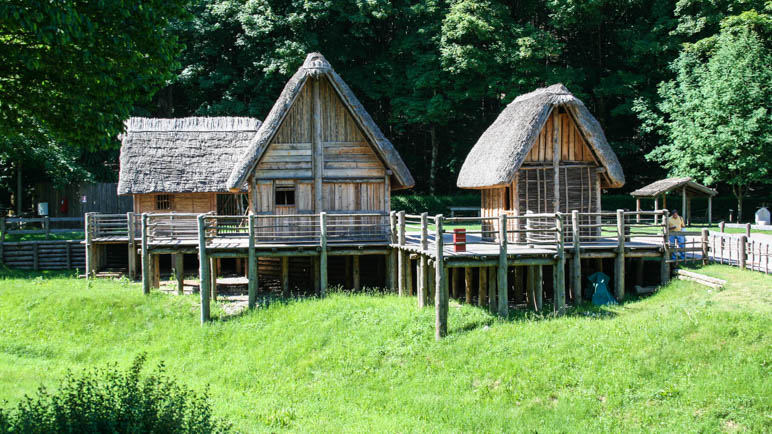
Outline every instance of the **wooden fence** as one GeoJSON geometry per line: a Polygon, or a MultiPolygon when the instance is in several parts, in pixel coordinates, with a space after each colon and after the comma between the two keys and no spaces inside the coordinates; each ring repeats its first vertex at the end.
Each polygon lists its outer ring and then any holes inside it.
{"type": "Polygon", "coordinates": [[[710,231],[707,237],[707,243],[710,249],[710,258],[712,262],[737,266],[744,269],[759,271],[770,274],[770,246],[770,242],[758,239],[748,238],[747,235],[735,235],[710,231]]]}
{"type": "Polygon", "coordinates": [[[6,242],[2,244],[0,255],[3,264],[9,267],[25,270],[46,270],[85,269],[85,245],[79,240],[49,240],[45,241],[32,241],[6,242]]]}

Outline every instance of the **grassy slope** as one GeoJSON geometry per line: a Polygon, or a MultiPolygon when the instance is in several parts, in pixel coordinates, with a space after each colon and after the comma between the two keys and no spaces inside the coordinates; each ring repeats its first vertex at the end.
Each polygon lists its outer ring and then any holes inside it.
{"type": "Polygon", "coordinates": [[[165,360],[169,371],[191,386],[202,389],[208,383],[219,415],[230,418],[241,430],[362,431],[441,431],[450,430],[501,431],[716,431],[737,428],[759,431],[772,430],[772,277],[711,265],[704,272],[731,280],[728,289],[718,293],[688,282],[675,282],[653,297],[606,310],[588,308],[559,319],[524,316],[510,322],[500,322],[474,307],[450,305],[450,337],[438,343],[433,340],[433,310],[418,311],[413,300],[391,296],[333,295],[325,299],[278,304],[240,317],[202,327],[197,324],[196,298],[155,294],[144,298],[137,284],[105,280],[89,283],[65,277],[0,279],[0,398],[15,402],[42,382],[50,386],[67,370],[115,361],[125,366],[139,351],[148,351],[150,361],[165,360]]]}

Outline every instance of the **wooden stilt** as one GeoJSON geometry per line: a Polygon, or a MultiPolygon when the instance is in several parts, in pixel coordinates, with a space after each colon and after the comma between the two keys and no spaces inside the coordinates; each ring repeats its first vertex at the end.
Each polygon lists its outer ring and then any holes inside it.
{"type": "Polygon", "coordinates": [[[419,308],[424,308],[426,304],[427,298],[427,272],[428,274],[427,266],[427,260],[424,255],[420,255],[418,261],[417,291],[417,300],[419,308]]]}
{"type": "Polygon", "coordinates": [[[578,305],[582,303],[582,290],[581,267],[581,234],[579,226],[579,218],[578,211],[574,210],[572,213],[572,223],[573,251],[571,274],[571,286],[573,293],[575,303],[578,305]]]}
{"type": "Polygon", "coordinates": [[[536,274],[535,270],[535,266],[526,266],[527,273],[526,278],[526,289],[527,293],[528,305],[535,310],[537,309],[536,298],[536,280],[535,278],[536,274]]]}
{"type": "Polygon", "coordinates": [[[515,304],[522,304],[524,300],[525,296],[524,292],[524,288],[522,284],[523,278],[522,273],[524,268],[520,266],[516,266],[512,267],[513,277],[513,282],[514,300],[515,304]]]}
{"type": "Polygon", "coordinates": [[[473,270],[471,267],[467,267],[464,269],[465,275],[464,273],[465,285],[465,301],[467,304],[471,304],[472,297],[473,283],[473,270]]]}
{"type": "Polygon", "coordinates": [[[182,295],[184,292],[184,254],[174,254],[175,264],[175,278],[177,285],[177,291],[178,295],[182,295]]]}
{"type": "Polygon", "coordinates": [[[491,309],[496,308],[500,317],[504,318],[508,317],[508,265],[507,259],[508,249],[507,218],[505,214],[499,215],[499,263],[497,269],[497,275],[498,296],[494,307],[491,303],[491,309]]]}
{"type": "Polygon", "coordinates": [[[543,307],[543,266],[537,265],[534,269],[534,291],[535,299],[536,311],[541,312],[543,307]]]}
{"type": "Polygon", "coordinates": [[[217,287],[217,279],[219,272],[218,267],[218,263],[217,258],[210,257],[210,276],[211,282],[210,286],[211,290],[211,299],[216,301],[218,296],[217,287]]]}
{"type": "Polygon", "coordinates": [[[624,209],[617,209],[617,221],[618,243],[616,251],[615,264],[615,296],[618,302],[623,302],[625,295],[625,234],[624,213],[624,209]]]}
{"type": "Polygon", "coordinates": [[[135,230],[134,213],[130,212],[127,212],[127,223],[128,245],[128,275],[131,280],[136,280],[137,272],[137,262],[136,249],[135,230]]]}
{"type": "MultiPolygon", "coordinates": [[[[199,255],[199,270],[200,292],[201,316],[201,324],[210,320],[209,291],[210,282],[209,277],[209,261],[206,247],[205,224],[204,215],[199,215],[197,219],[198,225],[199,255]]],[[[145,237],[145,231],[146,215],[143,215],[143,240],[145,237]]],[[[143,247],[147,243],[143,241],[143,247]]],[[[144,275],[144,265],[143,267],[143,277],[144,275]]]]}
{"type": "Polygon", "coordinates": [[[488,272],[487,267],[478,267],[478,306],[487,306],[488,280],[488,272]]]}
{"type": "Polygon", "coordinates": [[[452,284],[452,296],[454,299],[458,299],[459,293],[459,289],[460,285],[459,281],[460,277],[460,269],[458,268],[452,268],[452,276],[451,280],[452,284]]]}
{"type": "Polygon", "coordinates": [[[447,335],[447,320],[449,304],[446,280],[447,273],[444,266],[443,247],[443,226],[442,215],[436,215],[435,220],[436,235],[435,242],[435,270],[436,278],[435,301],[435,336],[438,340],[447,335]]]}
{"type": "Polygon", "coordinates": [[[287,299],[290,295],[289,284],[289,257],[281,257],[281,282],[282,296],[287,299]]]}
{"type": "Polygon", "coordinates": [[[256,306],[258,283],[258,275],[257,258],[255,252],[255,215],[249,215],[249,241],[248,264],[248,308],[253,310],[256,306]]]}
{"type": "Polygon", "coordinates": [[[662,214],[661,219],[663,227],[663,252],[660,267],[660,277],[661,285],[666,285],[670,279],[670,266],[668,262],[670,258],[669,236],[668,219],[669,217],[666,209],[662,214]]]}
{"type": "Polygon", "coordinates": [[[153,261],[152,269],[153,271],[152,277],[153,275],[152,288],[156,289],[160,288],[160,255],[156,254],[157,255],[152,255],[153,261]]]}
{"type": "Polygon", "coordinates": [[[558,253],[555,268],[555,279],[553,284],[554,290],[554,308],[557,313],[562,313],[565,307],[565,252],[564,247],[565,243],[564,236],[564,227],[562,214],[559,214],[556,219],[557,237],[557,245],[558,253]]]}
{"type": "Polygon", "coordinates": [[[148,233],[147,222],[148,218],[147,214],[142,214],[141,239],[141,248],[142,270],[143,292],[145,294],[149,294],[151,286],[151,263],[148,248],[148,233]]]}
{"type": "Polygon", "coordinates": [[[405,244],[405,215],[404,211],[399,211],[397,214],[398,236],[398,243],[400,247],[397,252],[397,256],[398,262],[397,266],[398,270],[398,294],[401,296],[407,296],[407,285],[406,281],[407,277],[407,258],[406,253],[402,248],[405,244]]]}
{"type": "Polygon", "coordinates": [[[353,268],[353,287],[355,291],[361,290],[360,275],[360,257],[361,256],[357,255],[352,256],[353,268]]]}
{"type": "Polygon", "coordinates": [[[324,212],[320,212],[320,257],[319,255],[320,262],[320,296],[325,296],[327,291],[328,283],[328,263],[327,240],[327,214],[324,212]]]}

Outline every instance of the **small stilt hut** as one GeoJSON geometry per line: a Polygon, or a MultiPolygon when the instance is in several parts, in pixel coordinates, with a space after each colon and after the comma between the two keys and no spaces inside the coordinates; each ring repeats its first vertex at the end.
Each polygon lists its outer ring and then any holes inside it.
{"type": "Polygon", "coordinates": [[[654,199],[654,210],[660,209],[660,197],[661,199],[662,208],[667,209],[666,194],[680,191],[681,194],[681,215],[689,226],[691,223],[692,214],[691,207],[691,201],[692,197],[707,197],[708,201],[707,212],[707,216],[708,223],[712,223],[712,197],[717,195],[717,191],[694,181],[692,177],[674,177],[657,181],[632,192],[631,195],[636,198],[636,210],[641,211],[641,198],[654,199]]]}
{"type": "Polygon", "coordinates": [[[534,213],[579,211],[584,212],[597,212],[601,210],[601,196],[603,188],[618,188],[625,184],[625,179],[620,163],[608,143],[600,125],[583,103],[560,83],[518,97],[508,105],[491,126],[484,132],[467,157],[458,176],[457,185],[461,188],[481,190],[481,217],[492,217],[502,214],[521,215],[529,211],[534,213]]]}
{"type": "Polygon", "coordinates": [[[127,131],[122,137],[118,195],[132,195],[135,213],[202,213],[213,212],[226,215],[243,214],[246,210],[246,189],[231,192],[226,187],[225,182],[232,168],[248,147],[261,125],[258,119],[239,117],[197,117],[166,119],[134,117],[127,122],[127,131]]]}

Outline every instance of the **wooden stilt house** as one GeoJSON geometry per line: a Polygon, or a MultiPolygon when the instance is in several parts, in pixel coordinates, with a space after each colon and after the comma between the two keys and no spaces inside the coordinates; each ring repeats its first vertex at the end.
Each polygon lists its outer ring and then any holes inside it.
{"type": "Polygon", "coordinates": [[[311,53],[287,84],[248,149],[233,169],[226,185],[232,191],[238,191],[247,186],[250,193],[250,207],[257,214],[344,213],[358,212],[383,214],[390,212],[390,194],[392,190],[410,188],[415,183],[408,169],[396,151],[346,84],[320,53],[311,53]]]}
{"type": "Polygon", "coordinates": [[[227,215],[244,214],[247,207],[245,189],[230,191],[226,188],[226,180],[232,168],[243,154],[256,134],[261,124],[258,119],[238,117],[190,117],[174,119],[132,118],[127,123],[127,131],[122,138],[118,195],[132,195],[135,213],[202,213],[213,212],[227,215]]]}
{"type": "Polygon", "coordinates": [[[457,181],[458,188],[481,189],[481,215],[486,218],[502,214],[521,215],[529,211],[535,213],[569,212],[576,209],[582,212],[600,212],[602,189],[621,187],[625,181],[620,163],[608,143],[599,123],[590,113],[586,106],[560,83],[518,97],[504,109],[495,121],[482,135],[465,160],[457,181]]]}

